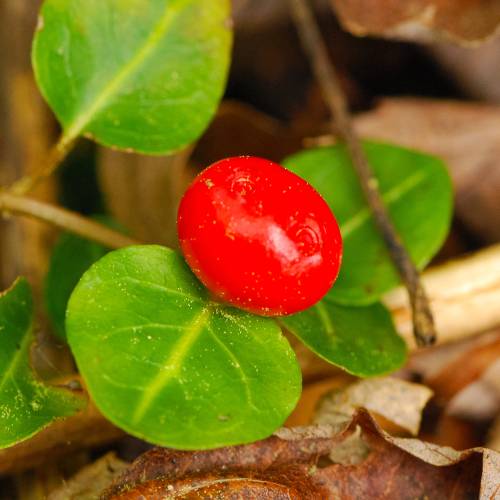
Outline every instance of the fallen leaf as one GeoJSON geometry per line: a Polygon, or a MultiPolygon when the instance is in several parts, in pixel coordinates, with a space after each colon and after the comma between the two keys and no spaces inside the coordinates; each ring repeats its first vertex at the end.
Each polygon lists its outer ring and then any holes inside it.
{"type": "Polygon", "coordinates": [[[488,420],[497,416],[500,411],[500,356],[497,356],[497,360],[489,366],[477,381],[467,386],[455,395],[448,405],[447,412],[451,415],[474,420],[488,420]]]}
{"type": "MultiPolygon", "coordinates": [[[[500,332],[495,332],[498,334],[485,337],[482,342],[478,342],[474,344],[452,360],[442,366],[438,373],[426,378],[425,384],[432,388],[436,397],[444,402],[448,402],[459,395],[464,390],[483,376],[486,377],[485,371],[500,358],[500,332]]],[[[498,391],[500,398],[500,386],[499,384],[498,391]]],[[[482,400],[477,400],[480,405],[482,400]]],[[[491,375],[488,379],[493,380],[491,375]]]]}
{"type": "Polygon", "coordinates": [[[433,394],[430,389],[422,385],[412,383],[392,377],[385,377],[361,380],[342,389],[334,391],[324,397],[318,409],[314,420],[314,424],[337,424],[349,421],[360,407],[383,417],[414,435],[418,433],[420,427],[422,411],[433,394]]]}
{"type": "Polygon", "coordinates": [[[498,454],[490,450],[478,448],[461,452],[412,439],[393,438],[381,430],[366,410],[360,410],[346,426],[319,426],[281,430],[275,436],[253,444],[200,452],[183,452],[165,449],[155,449],[147,452],[134,462],[125,474],[103,493],[102,499],[177,498],[301,498],[306,499],[329,498],[374,498],[385,499],[444,498],[463,499],[470,498],[493,499],[500,489],[500,459],[498,454]],[[328,458],[333,448],[353,434],[359,425],[362,437],[370,451],[366,459],[359,464],[347,466],[330,462],[328,458]]]}
{"type": "Polygon", "coordinates": [[[354,377],[344,372],[339,369],[338,373],[311,383],[305,383],[302,392],[301,396],[297,405],[292,413],[285,423],[286,427],[303,426],[310,425],[314,418],[319,401],[327,394],[335,390],[341,390],[356,380],[354,377]]]}
{"type": "Polygon", "coordinates": [[[113,453],[109,453],[80,470],[77,474],[54,491],[53,490],[46,500],[93,500],[98,497],[99,493],[124,471],[129,464],[121,460],[113,453]]]}
{"type": "Polygon", "coordinates": [[[500,23],[500,3],[495,1],[481,0],[407,0],[403,2],[399,0],[386,0],[382,2],[378,0],[332,0],[333,6],[343,27],[358,36],[374,35],[392,38],[425,41],[446,38],[462,44],[477,43],[494,35],[500,23]]]}
{"type": "MultiPolygon", "coordinates": [[[[415,384],[391,377],[361,380],[324,396],[318,407],[313,423],[322,425],[326,424],[339,425],[350,421],[358,408],[362,407],[395,424],[399,429],[403,429],[414,435],[418,433],[420,427],[422,412],[427,403],[432,396],[432,391],[423,385],[415,384]]],[[[368,448],[360,432],[355,432],[331,451],[330,458],[334,462],[348,465],[360,463],[368,455],[368,448]]]]}
{"type": "Polygon", "coordinates": [[[447,75],[453,77],[455,84],[469,96],[481,100],[500,103],[500,87],[498,83],[498,75],[500,71],[500,59],[498,55],[500,51],[500,37],[496,36],[479,47],[464,47],[449,43],[432,44],[427,49],[445,70],[447,75]]]}

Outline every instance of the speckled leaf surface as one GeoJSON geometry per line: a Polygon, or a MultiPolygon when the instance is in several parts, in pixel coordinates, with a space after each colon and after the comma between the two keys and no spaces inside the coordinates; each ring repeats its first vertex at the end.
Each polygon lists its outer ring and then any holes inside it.
{"type": "Polygon", "coordinates": [[[180,256],[172,250],[157,246],[137,246],[111,252],[91,267],[84,275],[69,301],[66,325],[69,343],[92,398],[105,416],[129,433],[156,444],[183,449],[203,449],[254,441],[269,435],[282,424],[294,407],[301,391],[301,375],[294,353],[274,320],[251,315],[242,311],[211,302],[204,287],[199,283],[180,256]]]}
{"type": "Polygon", "coordinates": [[[0,448],[5,448],[27,439],[56,419],[72,415],[80,410],[86,402],[82,399],[65,390],[48,386],[37,380],[30,366],[30,348],[34,339],[32,331],[32,300],[30,287],[26,280],[20,278],[12,287],[0,296],[0,448]]]}
{"type": "MultiPolygon", "coordinates": [[[[367,304],[377,301],[381,295],[397,285],[400,280],[363,195],[359,182],[344,146],[338,145],[333,147],[320,148],[303,151],[285,160],[285,166],[311,183],[323,196],[334,212],[340,225],[344,243],[343,262],[338,280],[328,295],[335,302],[347,304],[367,304]]],[[[378,182],[380,190],[391,217],[411,256],[418,268],[422,269],[440,248],[449,230],[453,204],[451,182],[445,166],[439,159],[422,153],[391,145],[369,142],[365,142],[364,148],[378,182]]]]}
{"type": "Polygon", "coordinates": [[[369,377],[389,373],[399,368],[406,360],[406,345],[403,339],[397,334],[391,316],[385,307],[379,303],[358,307],[351,307],[333,303],[329,299],[324,299],[311,308],[298,314],[286,317],[280,320],[283,325],[314,352],[327,361],[340,367],[352,374],[363,377],[369,377]]]}
{"type": "Polygon", "coordinates": [[[230,58],[231,40],[229,0],[208,1],[204,0],[44,0],[33,48],[33,64],[39,88],[63,126],[65,143],[84,133],[105,145],[152,154],[161,154],[176,150],[194,141],[204,130],[214,113],[224,89],[230,58]]]}

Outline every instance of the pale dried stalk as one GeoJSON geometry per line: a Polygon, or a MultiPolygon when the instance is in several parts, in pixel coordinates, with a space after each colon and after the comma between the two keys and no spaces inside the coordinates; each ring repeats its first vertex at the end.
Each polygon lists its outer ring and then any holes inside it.
{"type": "MultiPolygon", "coordinates": [[[[473,254],[431,269],[424,273],[423,280],[440,335],[438,343],[441,344],[459,340],[500,326],[500,245],[496,245],[473,254]]],[[[398,330],[410,346],[414,346],[412,331],[411,313],[405,290],[401,287],[388,294],[383,300],[391,311],[398,330]]]]}
{"type": "Polygon", "coordinates": [[[53,225],[59,228],[97,242],[109,248],[115,249],[137,244],[140,242],[92,220],[60,207],[22,196],[5,192],[0,192],[0,211],[2,212],[25,216],[43,221],[53,225]]]}

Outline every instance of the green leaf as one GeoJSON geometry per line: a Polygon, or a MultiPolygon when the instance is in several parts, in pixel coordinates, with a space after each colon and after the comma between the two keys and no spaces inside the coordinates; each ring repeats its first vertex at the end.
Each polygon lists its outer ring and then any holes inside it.
{"type": "Polygon", "coordinates": [[[65,323],[65,317],[67,305],[70,296],[85,271],[110,250],[96,243],[69,233],[64,233],[59,238],[52,252],[49,268],[45,281],[44,294],[46,308],[57,335],[62,339],[66,340],[65,323]]]}
{"type": "Polygon", "coordinates": [[[33,46],[33,65],[39,87],[63,126],[65,144],[83,133],[102,144],[152,154],[168,153],[189,144],[201,135],[214,113],[224,90],[230,56],[231,34],[229,26],[230,0],[207,1],[203,0],[45,0],[33,46]]]}
{"type": "Polygon", "coordinates": [[[12,288],[0,295],[0,448],[5,448],[27,439],[56,419],[70,416],[79,411],[84,405],[85,401],[68,391],[48,386],[37,380],[30,366],[30,350],[33,340],[32,325],[33,307],[30,287],[26,280],[18,279],[12,288]]]}
{"type": "Polygon", "coordinates": [[[66,325],[69,343],[91,395],[99,408],[106,417],[129,433],[159,445],[185,449],[203,449],[254,441],[266,437],[282,424],[297,402],[301,388],[301,375],[294,353],[274,320],[256,316],[209,301],[206,290],[196,279],[180,256],[172,250],[157,246],[136,246],[109,253],[87,271],[73,293],[68,306],[66,325]]]}
{"type": "MultiPolygon", "coordinates": [[[[343,261],[339,277],[328,296],[337,302],[347,304],[367,304],[377,301],[381,295],[401,282],[365,200],[357,177],[351,164],[348,153],[342,144],[332,147],[314,149],[302,152],[285,160],[285,166],[311,183],[323,196],[334,212],[340,225],[344,242],[343,261]]],[[[366,142],[364,148],[379,184],[379,188],[394,223],[417,267],[422,270],[440,248],[449,230],[453,206],[451,182],[444,164],[438,159],[421,153],[390,145],[366,142]]]]}
{"type": "Polygon", "coordinates": [[[406,344],[396,331],[390,315],[386,308],[380,303],[362,307],[350,307],[332,303],[328,300],[322,300],[311,308],[301,313],[280,319],[281,323],[315,353],[327,361],[334,364],[355,375],[365,377],[380,375],[391,372],[399,368],[404,362],[406,358],[406,344]]]}

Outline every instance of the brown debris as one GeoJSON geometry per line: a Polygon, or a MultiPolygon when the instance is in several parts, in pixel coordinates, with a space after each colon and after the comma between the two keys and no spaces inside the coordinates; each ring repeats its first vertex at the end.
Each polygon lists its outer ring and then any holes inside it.
{"type": "Polygon", "coordinates": [[[495,1],[479,0],[331,0],[334,7],[343,26],[354,34],[360,36],[372,35],[390,38],[431,41],[444,38],[453,40],[458,43],[467,44],[480,42],[494,35],[500,23],[500,3],[495,1]]]}
{"type": "Polygon", "coordinates": [[[128,463],[121,460],[113,453],[108,453],[95,462],[84,467],[72,478],[54,491],[53,490],[46,500],[94,500],[104,488],[108,486],[112,481],[126,469],[128,463]]]}
{"type": "Polygon", "coordinates": [[[462,453],[413,439],[392,438],[381,430],[365,410],[360,410],[345,428],[335,428],[327,426],[311,427],[300,430],[287,430],[263,441],[254,444],[201,452],[184,452],[165,449],[154,449],[141,456],[120,479],[103,494],[103,500],[170,498],[377,498],[383,499],[451,498],[455,500],[469,498],[493,499],[500,486],[499,454],[483,449],[472,449],[462,453]],[[361,429],[362,437],[370,450],[368,457],[359,464],[346,466],[330,462],[328,456],[334,447],[354,433],[358,425],[361,429]]]}

